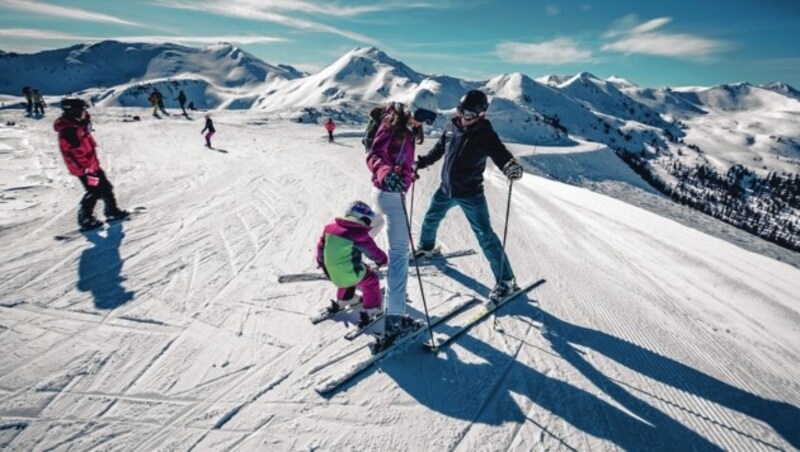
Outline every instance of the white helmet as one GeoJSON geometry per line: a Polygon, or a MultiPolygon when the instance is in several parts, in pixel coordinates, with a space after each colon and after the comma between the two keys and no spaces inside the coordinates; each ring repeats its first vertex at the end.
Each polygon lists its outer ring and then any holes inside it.
{"type": "Polygon", "coordinates": [[[355,201],[346,209],[345,216],[356,219],[368,226],[371,226],[375,219],[376,214],[369,205],[361,201],[355,201]]]}

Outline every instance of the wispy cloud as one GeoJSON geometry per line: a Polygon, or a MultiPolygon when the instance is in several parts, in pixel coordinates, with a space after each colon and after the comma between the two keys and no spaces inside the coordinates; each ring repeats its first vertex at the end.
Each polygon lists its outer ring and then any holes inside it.
{"type": "MultiPolygon", "coordinates": [[[[148,35],[140,36],[109,36],[99,37],[37,29],[13,28],[11,29],[0,29],[0,38],[9,38],[44,41],[62,40],[76,42],[98,42],[104,40],[113,40],[126,42],[157,43],[210,44],[221,42],[228,42],[241,45],[252,44],[262,44],[288,41],[287,39],[278,37],[255,35],[233,35],[199,36],[148,35]]],[[[24,48],[33,48],[28,45],[24,48]]]]}
{"type": "Polygon", "coordinates": [[[546,4],[545,10],[546,14],[551,17],[556,16],[561,13],[561,9],[557,6],[552,4],[548,4],[547,6],[546,4]]]}
{"type": "Polygon", "coordinates": [[[118,18],[113,16],[80,9],[60,6],[29,0],[0,0],[0,7],[11,9],[42,15],[85,21],[144,27],[144,25],[118,18]]]}
{"type": "Polygon", "coordinates": [[[603,37],[615,40],[602,46],[602,50],[630,54],[642,54],[677,58],[700,59],[706,59],[731,47],[726,41],[715,40],[697,35],[681,33],[672,33],[658,30],[673,20],[668,17],[662,17],[639,23],[635,15],[628,15],[619,20],[612,29],[605,33],[603,37]]]}
{"type": "MultiPolygon", "coordinates": [[[[330,6],[320,5],[304,2],[293,2],[289,0],[276,0],[268,3],[252,0],[232,0],[225,2],[210,1],[166,0],[161,0],[157,3],[163,6],[172,8],[205,12],[216,15],[259,21],[274,23],[293,28],[314,32],[329,33],[345,37],[355,41],[371,45],[380,46],[380,42],[359,33],[331,26],[318,22],[295,17],[282,13],[286,12],[297,12],[323,14],[330,6]]],[[[337,15],[359,14],[367,11],[370,7],[343,8],[346,14],[341,11],[337,11],[337,15]]]]}
{"type": "Polygon", "coordinates": [[[556,65],[574,63],[586,63],[592,61],[592,55],[591,51],[581,48],[573,40],[566,38],[558,38],[550,41],[538,43],[504,42],[496,46],[496,54],[503,60],[509,62],[523,64],[537,64],[556,65]]]}

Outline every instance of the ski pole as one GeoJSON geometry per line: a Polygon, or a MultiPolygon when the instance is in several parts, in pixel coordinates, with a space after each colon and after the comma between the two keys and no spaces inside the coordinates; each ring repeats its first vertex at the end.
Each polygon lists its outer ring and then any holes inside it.
{"type": "Polygon", "coordinates": [[[423,287],[418,261],[416,255],[416,251],[412,236],[409,216],[405,204],[405,193],[400,192],[402,206],[406,222],[408,228],[409,242],[411,249],[421,294],[422,301],[425,313],[429,333],[433,351],[436,352],[437,350],[432,331],[431,324],[423,287]]]}
{"type": "MultiPolygon", "coordinates": [[[[411,225],[413,221],[414,201],[415,193],[416,171],[415,171],[411,181],[411,198],[410,202],[409,221],[409,231],[411,231],[411,225]]],[[[413,244],[413,240],[412,238],[412,242],[413,244]]]]}
{"type": "MultiPolygon", "coordinates": [[[[499,276],[502,280],[506,259],[505,250],[510,212],[511,198],[512,197],[513,179],[509,179],[509,186],[505,218],[505,222],[501,250],[501,263],[499,276]]],[[[494,329],[498,329],[497,313],[496,308],[493,314],[493,325],[494,329]]]]}

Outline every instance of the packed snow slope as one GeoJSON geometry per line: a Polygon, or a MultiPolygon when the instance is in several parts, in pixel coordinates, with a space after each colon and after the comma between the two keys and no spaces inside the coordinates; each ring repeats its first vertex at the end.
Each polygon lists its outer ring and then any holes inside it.
{"type": "MultiPolygon", "coordinates": [[[[322,227],[354,199],[372,200],[359,132],[337,129],[336,143],[327,144],[322,126],[270,120],[255,111],[215,112],[214,150],[202,146],[202,116],[151,118],[144,109],[100,108],[92,110],[101,160],[123,207],[147,206],[148,212],[100,232],[60,243],[53,236],[73,230],[81,187],[64,169],[51,126],[55,118],[21,119],[18,111],[1,110],[0,133],[0,446],[7,450],[695,450],[788,450],[800,448],[800,269],[751,252],[667,218],[607,196],[528,173],[513,186],[507,249],[520,283],[545,278],[547,283],[498,312],[503,333],[481,323],[436,357],[415,345],[386,359],[326,398],[313,391],[317,381],[345,364],[331,359],[371,340],[365,336],[350,344],[343,337],[353,317],[312,326],[308,319],[335,293],[328,282],[277,284],[280,274],[314,271],[313,252],[322,227]]],[[[428,308],[434,312],[462,296],[486,295],[494,282],[481,253],[452,260],[447,268],[426,268],[422,281],[428,308]]],[[[478,247],[462,214],[454,209],[444,221],[438,238],[446,250],[478,247]]],[[[496,231],[501,232],[509,186],[492,164],[486,171],[486,192],[496,231]]],[[[438,179],[438,167],[423,171],[415,191],[412,220],[415,234],[438,179]]],[[[592,161],[632,190],[642,183],[606,159],[592,161]]],[[[422,318],[423,305],[417,280],[409,279],[410,313],[422,318]]],[[[512,151],[528,165],[549,151],[515,144],[512,151]]],[[[559,156],[547,160],[557,170],[559,156]]]]}

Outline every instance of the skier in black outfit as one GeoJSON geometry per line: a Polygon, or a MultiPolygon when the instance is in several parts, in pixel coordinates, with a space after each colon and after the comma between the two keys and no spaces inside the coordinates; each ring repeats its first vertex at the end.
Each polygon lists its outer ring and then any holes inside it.
{"type": "Polygon", "coordinates": [[[490,295],[490,299],[497,300],[509,294],[517,288],[513,271],[501,243],[491,225],[488,207],[483,187],[483,177],[487,158],[491,158],[509,179],[516,180],[522,177],[523,169],[502,143],[485,115],[489,104],[485,93],[473,89],[463,96],[459,102],[456,115],[446,127],[445,132],[429,153],[418,157],[416,167],[420,169],[427,167],[444,157],[441,173],[441,185],[434,194],[424,218],[419,237],[417,257],[425,257],[434,254],[437,230],[449,209],[457,205],[462,209],[489,263],[497,283],[490,295]]]}
{"type": "Polygon", "coordinates": [[[181,108],[184,116],[187,116],[187,111],[186,113],[185,105],[187,98],[183,90],[180,90],[178,97],[175,99],[178,101],[181,108]]]}
{"type": "Polygon", "coordinates": [[[205,136],[206,142],[206,147],[211,148],[211,138],[215,133],[215,129],[211,118],[208,114],[204,117],[206,118],[205,125],[201,132],[201,136],[204,132],[208,131],[205,136]]]}

